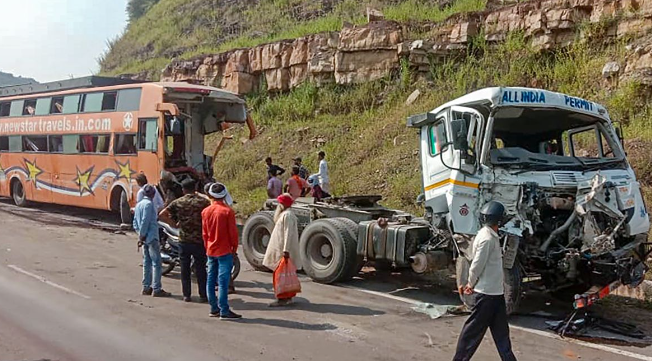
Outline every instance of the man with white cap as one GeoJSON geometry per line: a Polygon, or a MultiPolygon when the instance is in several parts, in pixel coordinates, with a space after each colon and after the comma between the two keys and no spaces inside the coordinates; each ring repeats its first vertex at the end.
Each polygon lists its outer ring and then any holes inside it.
{"type": "Polygon", "coordinates": [[[231,311],[228,302],[228,292],[234,256],[238,248],[238,233],[236,224],[235,213],[227,204],[225,199],[228,194],[225,186],[220,183],[213,183],[208,190],[208,194],[212,201],[211,205],[202,211],[202,233],[208,261],[208,273],[206,291],[210,307],[210,316],[222,319],[237,319],[243,317],[231,311]],[[218,294],[217,299],[215,292],[216,282],[218,286],[218,294]]]}

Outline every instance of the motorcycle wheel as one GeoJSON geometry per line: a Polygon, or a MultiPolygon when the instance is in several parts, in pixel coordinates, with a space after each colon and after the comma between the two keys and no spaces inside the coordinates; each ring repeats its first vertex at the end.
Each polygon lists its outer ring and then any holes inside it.
{"type": "Polygon", "coordinates": [[[176,266],[175,262],[170,262],[168,263],[163,263],[162,265],[162,269],[161,274],[164,276],[168,275],[176,266]]]}
{"type": "Polygon", "coordinates": [[[238,276],[240,272],[241,268],[241,264],[238,256],[236,254],[234,257],[233,263],[233,267],[231,275],[231,280],[235,280],[238,276]]]}

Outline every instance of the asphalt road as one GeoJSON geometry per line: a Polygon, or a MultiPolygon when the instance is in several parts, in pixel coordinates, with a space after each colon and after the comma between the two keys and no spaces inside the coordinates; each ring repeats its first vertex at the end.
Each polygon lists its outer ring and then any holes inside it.
{"type": "MultiPolygon", "coordinates": [[[[141,261],[133,234],[113,233],[116,225],[102,221],[106,214],[71,208],[42,207],[21,209],[0,201],[0,360],[210,360],[450,360],[465,316],[450,316],[434,319],[411,309],[421,303],[456,304],[456,299],[449,287],[412,287],[394,278],[364,277],[346,285],[332,286],[316,284],[302,278],[303,290],[294,307],[287,309],[269,309],[266,304],[273,300],[270,274],[253,272],[242,257],[243,271],[235,284],[239,293],[231,297],[231,308],[245,316],[242,321],[222,321],[208,317],[208,305],[181,302],[178,274],[163,278],[164,288],[174,294],[174,298],[160,299],[140,295],[141,261]]],[[[545,330],[516,323],[511,327],[514,350],[518,360],[652,360],[651,348],[620,347],[583,343],[561,338],[545,330]]],[[[487,335],[474,360],[498,360],[491,337],[487,335]]]]}

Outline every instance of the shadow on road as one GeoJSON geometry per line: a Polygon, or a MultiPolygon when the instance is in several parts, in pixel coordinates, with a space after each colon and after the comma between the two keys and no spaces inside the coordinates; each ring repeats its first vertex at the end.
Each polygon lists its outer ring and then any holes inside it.
{"type": "MultiPolygon", "coordinates": [[[[268,303],[254,302],[250,302],[239,299],[234,299],[229,301],[236,310],[271,311],[298,310],[323,314],[331,314],[355,316],[373,316],[385,314],[385,312],[364,307],[336,304],[313,303],[302,297],[296,297],[293,304],[287,307],[269,308],[268,303]]],[[[267,297],[270,301],[275,298],[271,294],[267,297]]],[[[245,294],[244,292],[238,291],[239,294],[245,294]]]]}
{"type": "Polygon", "coordinates": [[[84,208],[40,203],[30,203],[29,207],[20,207],[13,205],[9,200],[3,199],[0,202],[0,210],[21,218],[37,221],[46,225],[89,228],[101,229],[106,231],[113,232],[120,230],[120,225],[118,216],[108,211],[84,208]]]}
{"type": "Polygon", "coordinates": [[[318,324],[311,324],[293,321],[278,319],[249,318],[248,318],[245,318],[234,322],[246,324],[251,324],[271,326],[275,327],[295,329],[313,331],[319,331],[334,330],[338,328],[336,326],[328,323],[318,324]]]}

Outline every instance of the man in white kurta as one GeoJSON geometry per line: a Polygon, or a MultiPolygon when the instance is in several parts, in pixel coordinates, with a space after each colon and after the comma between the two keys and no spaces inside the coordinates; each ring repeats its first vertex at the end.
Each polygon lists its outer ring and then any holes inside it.
{"type": "Polygon", "coordinates": [[[298,222],[297,218],[289,209],[293,201],[292,197],[288,194],[283,194],[278,197],[280,206],[284,209],[277,211],[275,218],[275,226],[273,230],[268,244],[263,262],[263,265],[273,271],[277,268],[285,252],[288,252],[290,258],[298,270],[302,269],[302,264],[300,256],[299,246],[298,222]],[[285,204],[281,203],[282,198],[285,204]]]}
{"type": "Polygon", "coordinates": [[[328,167],[327,163],[325,159],[325,152],[321,151],[318,153],[319,167],[319,173],[312,175],[318,177],[320,185],[323,191],[327,193],[331,193],[330,185],[330,181],[328,171],[328,167]]]}

